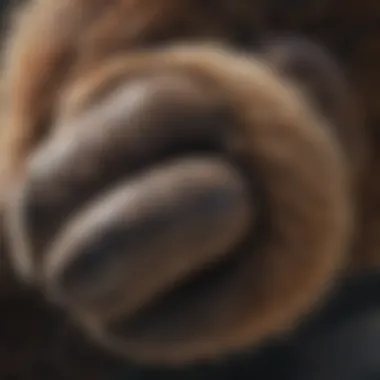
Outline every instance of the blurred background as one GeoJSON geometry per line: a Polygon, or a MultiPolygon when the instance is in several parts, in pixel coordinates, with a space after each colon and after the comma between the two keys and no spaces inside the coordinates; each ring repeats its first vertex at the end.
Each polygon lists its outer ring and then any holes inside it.
{"type": "Polygon", "coordinates": [[[202,364],[192,367],[173,370],[162,368],[142,368],[111,356],[86,340],[60,312],[47,306],[46,302],[38,296],[21,289],[0,297],[0,380],[34,380],[45,379],[68,380],[156,380],[160,379],[197,380],[273,379],[294,380],[380,380],[380,274],[368,273],[351,279],[342,285],[322,310],[300,324],[297,330],[287,337],[270,343],[266,346],[234,354],[230,357],[220,358],[219,362],[202,364]]]}

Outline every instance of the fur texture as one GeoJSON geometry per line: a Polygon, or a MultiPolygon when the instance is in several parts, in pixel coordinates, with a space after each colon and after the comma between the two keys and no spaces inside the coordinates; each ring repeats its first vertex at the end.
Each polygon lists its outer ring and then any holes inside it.
{"type": "Polygon", "coordinates": [[[377,121],[380,117],[377,90],[376,17],[380,11],[375,2],[359,2],[352,15],[341,2],[319,3],[309,15],[296,8],[287,14],[274,2],[253,1],[93,0],[28,1],[15,15],[5,49],[2,77],[2,104],[0,203],[9,243],[7,253],[18,276],[39,289],[82,325],[85,332],[119,354],[141,361],[176,364],[208,358],[263,341],[294,326],[342,275],[379,265],[379,170],[377,121]],[[186,166],[186,182],[178,174],[166,175],[184,159],[202,161],[203,167],[186,166]],[[367,30],[366,44],[354,37],[364,22],[367,30]],[[132,197],[134,186],[140,186],[137,201],[146,206],[136,210],[132,197]],[[161,226],[174,226],[168,240],[161,226]],[[234,218],[237,224],[219,223],[220,218],[234,218]],[[323,48],[304,39],[312,36],[323,48]],[[338,35],[331,27],[342,22],[338,35]],[[286,30],[303,37],[283,36],[286,30]],[[203,230],[197,233],[197,226],[206,219],[203,230]],[[172,255],[170,245],[177,246],[172,255]]]}

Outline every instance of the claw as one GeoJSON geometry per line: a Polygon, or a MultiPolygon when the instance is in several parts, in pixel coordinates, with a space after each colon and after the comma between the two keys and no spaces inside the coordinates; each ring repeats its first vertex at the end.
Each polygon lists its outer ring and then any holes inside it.
{"type": "Polygon", "coordinates": [[[177,280],[226,255],[247,236],[252,217],[249,193],[243,180],[233,167],[217,157],[187,158],[163,165],[122,184],[116,189],[98,199],[86,210],[81,212],[57,240],[46,257],[45,268],[47,287],[57,299],[73,306],[104,317],[117,313],[127,314],[141,306],[155,294],[161,292],[177,280]]]}
{"type": "Polygon", "coordinates": [[[183,76],[169,76],[161,75],[132,81],[119,88],[92,108],[73,118],[59,122],[51,136],[30,158],[27,168],[27,173],[11,208],[12,221],[10,234],[14,247],[16,265],[21,271],[23,276],[35,282],[39,282],[41,277],[41,258],[59,230],[72,213],[102,192],[114,186],[121,178],[130,177],[150,166],[174,156],[205,151],[215,151],[225,136],[223,129],[228,122],[219,103],[200,85],[183,76]]]}

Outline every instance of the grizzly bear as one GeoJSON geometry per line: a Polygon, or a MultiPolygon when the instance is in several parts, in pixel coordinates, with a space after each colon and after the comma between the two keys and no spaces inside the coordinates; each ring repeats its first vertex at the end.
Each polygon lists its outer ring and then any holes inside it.
{"type": "Polygon", "coordinates": [[[91,341],[123,359],[150,364],[183,365],[216,358],[292,332],[299,322],[320,308],[343,279],[380,267],[380,200],[378,123],[380,119],[379,29],[380,3],[368,0],[347,3],[336,0],[296,2],[249,0],[224,1],[188,0],[30,0],[18,7],[9,17],[9,29],[4,43],[2,78],[2,124],[0,140],[0,209],[3,223],[4,293],[12,292],[11,276],[45,297],[47,304],[58,308],[91,341]]]}

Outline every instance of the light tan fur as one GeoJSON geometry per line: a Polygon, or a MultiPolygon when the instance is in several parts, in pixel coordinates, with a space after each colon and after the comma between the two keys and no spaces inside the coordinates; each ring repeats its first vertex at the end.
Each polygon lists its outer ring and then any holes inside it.
{"type": "MultiPolygon", "coordinates": [[[[85,330],[112,350],[137,360],[175,364],[217,356],[229,351],[262,341],[293,326],[311,310],[336,280],[360,259],[361,252],[352,249],[368,231],[379,229],[376,223],[361,232],[359,223],[365,205],[361,202],[364,171],[371,165],[365,151],[366,129],[343,77],[335,83],[321,74],[322,96],[316,83],[298,73],[296,64],[305,60],[284,42],[285,50],[258,49],[243,53],[231,46],[231,33],[261,17],[260,6],[254,7],[247,1],[220,3],[216,16],[202,2],[130,0],[36,0],[18,12],[5,51],[5,66],[3,71],[4,103],[2,117],[0,163],[1,206],[9,239],[9,255],[20,275],[61,304],[67,313],[80,320],[85,330]],[[149,259],[136,257],[135,265],[144,269],[146,277],[138,276],[125,288],[107,291],[109,283],[94,283],[94,287],[104,288],[109,309],[72,299],[63,279],[75,260],[85,256],[83,247],[96,240],[102,229],[75,238],[65,232],[76,220],[86,220],[85,207],[107,207],[105,197],[121,182],[148,173],[148,168],[162,162],[162,154],[182,146],[181,132],[188,138],[182,154],[196,156],[199,142],[218,146],[211,151],[236,167],[250,194],[252,221],[249,232],[233,249],[220,254],[211,265],[210,279],[225,255],[231,260],[230,266],[200,293],[165,306],[165,297],[190,281],[198,282],[200,249],[186,255],[187,272],[180,272],[181,264],[153,247],[149,254],[164,257],[161,270],[151,265],[149,259]],[[25,216],[30,208],[45,216],[41,226],[30,224],[25,216]],[[107,171],[97,173],[96,163],[109,156],[112,179],[107,179],[107,171]],[[52,271],[50,263],[59,254],[60,269],[52,271]],[[332,97],[327,110],[322,106],[325,94],[332,97]],[[132,290],[139,309],[128,302],[132,290]]],[[[325,73],[340,77],[339,67],[312,59],[309,63],[325,73]]],[[[91,289],[91,278],[82,267],[84,284],[91,289]]],[[[110,215],[110,223],[122,229],[122,219],[117,221],[110,215]]],[[[224,237],[222,232],[208,236],[213,242],[224,237]]],[[[380,261],[375,252],[368,265],[375,265],[380,261]]],[[[312,57],[324,56],[324,52],[309,50],[312,57]]],[[[370,250],[376,251],[376,242],[369,241],[370,250]]],[[[203,181],[188,185],[203,187],[203,181]]],[[[101,273],[105,279],[113,273],[101,273]]],[[[120,255],[120,267],[125,265],[120,255]]]]}

